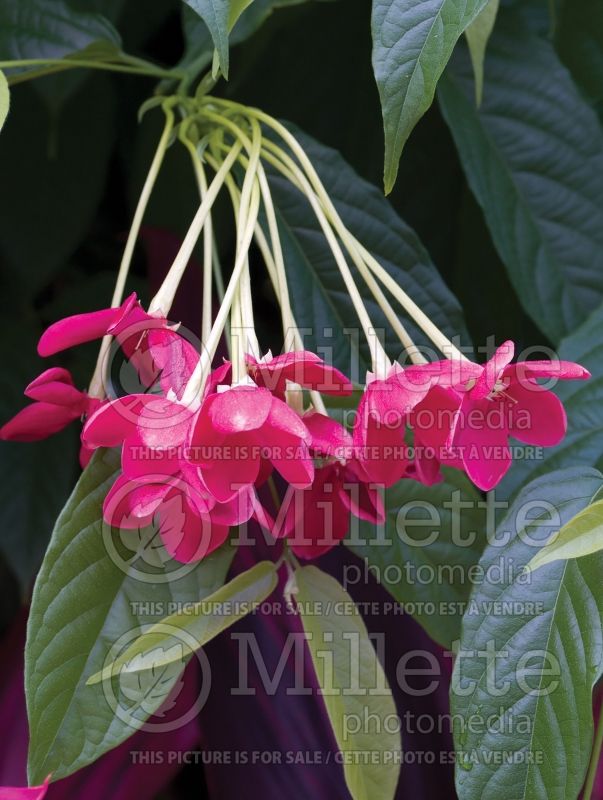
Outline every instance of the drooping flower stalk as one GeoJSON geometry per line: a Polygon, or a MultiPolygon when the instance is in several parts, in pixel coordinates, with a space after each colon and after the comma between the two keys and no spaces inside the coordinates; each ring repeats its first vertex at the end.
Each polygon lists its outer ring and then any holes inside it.
{"type": "MultiPolygon", "coordinates": [[[[260,201],[260,195],[255,175],[260,155],[261,137],[258,125],[249,156],[249,168],[245,175],[241,192],[241,198],[237,220],[237,245],[234,267],[219,310],[207,340],[204,344],[199,363],[184,393],[183,402],[191,403],[200,396],[210,371],[212,362],[225,326],[240,278],[247,261],[247,256],[258,216],[260,201]]],[[[235,141],[230,152],[220,168],[208,191],[207,199],[218,176],[220,176],[220,188],[243,146],[240,141],[235,141]]]]}
{"type": "MultiPolygon", "coordinates": [[[[420,352],[398,317],[367,266],[357,247],[357,242],[339,219],[338,234],[353,261],[398,338],[414,363],[424,363],[426,360],[420,352]]],[[[303,193],[307,195],[309,189],[308,184],[300,169],[288,155],[270,141],[265,141],[265,158],[294,185],[303,193]]]]}
{"type": "Polygon", "coordinates": [[[241,149],[240,143],[236,141],[208,188],[207,192],[196,213],[178,253],[159,290],[149,305],[149,313],[158,312],[165,314],[169,312],[176,292],[207,218],[227,175],[236,161],[241,149]]]}
{"type": "MultiPolygon", "coordinates": [[[[225,107],[255,118],[276,132],[284,141],[298,159],[317,195],[329,213],[330,218],[338,234],[349,241],[357,249],[369,268],[398,301],[406,311],[444,355],[463,360],[468,360],[466,356],[447,338],[377,261],[347,230],[328,195],[311,161],[293,134],[283,125],[269,115],[257,109],[241,105],[224,99],[206,98],[206,102],[215,102],[225,107]]],[[[267,149],[280,149],[268,140],[264,140],[267,149]]]]}
{"type": "MultiPolygon", "coordinates": [[[[213,251],[213,231],[212,216],[209,212],[203,227],[203,257],[202,310],[201,341],[205,342],[210,335],[212,320],[212,305],[213,251]]],[[[187,122],[191,122],[193,118],[189,118],[180,125],[179,134],[180,140],[189,151],[196,179],[201,202],[207,197],[208,185],[204,165],[195,145],[187,135],[188,131],[187,122]]]]}

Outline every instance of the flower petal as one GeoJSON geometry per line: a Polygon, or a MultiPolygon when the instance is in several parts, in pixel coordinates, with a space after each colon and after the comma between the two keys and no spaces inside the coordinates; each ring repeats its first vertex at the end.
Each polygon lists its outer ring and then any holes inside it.
{"type": "Polygon", "coordinates": [[[307,388],[315,389],[323,393],[333,395],[349,395],[353,389],[353,385],[345,375],[335,368],[328,365],[317,355],[309,351],[291,351],[273,358],[266,361],[258,361],[252,356],[246,356],[251,368],[250,373],[258,383],[273,392],[282,395],[286,387],[287,380],[307,388]]]}
{"type": "Polygon", "coordinates": [[[534,378],[554,378],[563,379],[584,380],[590,378],[591,374],[589,371],[580,365],[573,362],[554,360],[547,361],[542,360],[538,361],[519,362],[506,367],[503,373],[503,377],[510,378],[512,382],[517,382],[521,383],[528,382],[534,378]]]}
{"type": "Polygon", "coordinates": [[[264,424],[271,410],[272,396],[268,390],[257,387],[236,386],[225,391],[211,396],[207,399],[202,407],[202,414],[207,404],[207,413],[214,428],[219,431],[228,434],[238,433],[257,430],[264,424]]]}
{"type": "Polygon", "coordinates": [[[25,442],[42,440],[56,433],[64,428],[71,422],[80,416],[80,412],[69,407],[42,402],[34,402],[20,411],[0,429],[0,439],[25,442]]]}
{"type": "Polygon", "coordinates": [[[308,559],[318,557],[329,550],[345,537],[349,527],[349,513],[341,498],[341,480],[336,469],[331,465],[317,470],[312,487],[297,491],[288,498],[290,502],[287,509],[286,533],[289,544],[296,555],[308,559]]]}
{"type": "Polygon", "coordinates": [[[203,480],[209,491],[219,503],[225,503],[231,500],[243,487],[254,484],[258,476],[261,462],[259,448],[255,440],[247,434],[241,434],[237,436],[231,436],[221,445],[215,448],[214,457],[207,465],[201,468],[203,480]]]}
{"type": "Polygon", "coordinates": [[[493,404],[486,399],[469,404],[463,409],[454,434],[454,448],[462,459],[466,473],[476,486],[484,491],[488,491],[498,484],[511,465],[511,453],[508,443],[508,430],[502,416],[500,424],[490,424],[489,407],[493,404]]]}
{"type": "Polygon", "coordinates": [[[353,441],[351,436],[344,426],[332,418],[316,411],[312,411],[305,414],[302,419],[312,437],[311,449],[325,456],[329,456],[345,460],[351,456],[353,441]]]}
{"type": "Polygon", "coordinates": [[[477,380],[475,387],[471,390],[472,396],[476,399],[480,399],[485,397],[491,393],[504,370],[511,361],[514,355],[514,344],[511,340],[507,340],[497,349],[491,359],[489,359],[483,367],[482,373],[477,380]]]}
{"type": "Polygon", "coordinates": [[[106,522],[113,527],[128,530],[137,530],[151,523],[155,512],[170,489],[169,484],[156,482],[146,484],[130,480],[126,475],[120,475],[113,484],[105,498],[103,506],[103,516],[106,522]]]}
{"type": "Polygon", "coordinates": [[[101,338],[108,333],[109,329],[122,317],[124,308],[130,306],[136,299],[136,294],[129,296],[121,307],[103,309],[98,311],[70,316],[54,323],[44,332],[38,344],[38,352],[40,356],[47,357],[74,346],[101,338]]]}
{"type": "Polygon", "coordinates": [[[199,515],[196,509],[182,492],[173,489],[158,510],[159,528],[162,541],[170,556],[181,563],[190,563],[198,561],[209,554],[222,545],[228,536],[229,530],[228,526],[216,523],[211,517],[211,513],[207,515],[199,515]]]}
{"type": "Polygon", "coordinates": [[[567,429],[567,419],[564,407],[560,399],[550,391],[544,389],[536,384],[528,385],[517,383],[511,385],[505,392],[506,396],[516,401],[517,405],[510,408],[511,418],[509,433],[515,438],[528,444],[539,446],[553,446],[559,444],[564,437],[567,429]]]}
{"type": "Polygon", "coordinates": [[[75,387],[70,373],[66,370],[59,368],[52,368],[42,373],[26,387],[24,394],[31,399],[63,406],[72,406],[80,414],[85,411],[87,397],[85,393],[80,391],[75,387]]]}

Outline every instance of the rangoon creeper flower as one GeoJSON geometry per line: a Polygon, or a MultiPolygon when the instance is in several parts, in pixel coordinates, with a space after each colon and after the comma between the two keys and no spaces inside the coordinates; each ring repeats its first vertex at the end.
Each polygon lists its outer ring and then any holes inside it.
{"type": "Polygon", "coordinates": [[[578,364],[564,361],[535,361],[512,363],[514,344],[507,340],[486,364],[480,365],[468,361],[444,360],[434,363],[394,369],[386,381],[370,383],[360,404],[354,433],[360,456],[372,478],[389,485],[405,475],[430,485],[440,479],[440,464],[464,470],[477,487],[487,492],[498,484],[511,465],[510,436],[528,444],[539,446],[554,446],[563,439],[567,428],[566,414],[561,401],[538,379],[587,379],[591,374],[578,364]],[[415,458],[411,464],[405,445],[407,424],[414,433],[415,458]],[[394,464],[388,462],[397,447],[399,451],[394,464]]]}
{"type": "Polygon", "coordinates": [[[245,487],[225,503],[218,502],[208,491],[197,468],[187,460],[187,446],[195,412],[167,398],[142,394],[124,397],[104,404],[88,421],[83,432],[83,441],[90,448],[122,446],[122,473],[111,488],[104,502],[104,517],[107,524],[124,529],[137,529],[157,520],[160,537],[169,554],[180,562],[196,561],[212,552],[226,540],[231,525],[237,525],[250,519],[255,510],[255,498],[251,487],[245,487]]]}
{"type": "Polygon", "coordinates": [[[287,538],[292,550],[297,556],[308,559],[319,557],[340,542],[348,534],[351,514],[363,520],[377,524],[384,523],[385,513],[379,490],[370,485],[368,476],[359,461],[355,458],[352,437],[341,424],[329,417],[314,411],[304,414],[303,421],[312,435],[311,454],[318,460],[312,485],[308,488],[289,490],[283,502],[285,516],[281,525],[274,524],[273,530],[279,538],[287,538]]]}
{"type": "Polygon", "coordinates": [[[190,460],[200,468],[205,484],[213,496],[220,502],[227,502],[243,488],[252,486],[259,478],[263,463],[267,461],[293,486],[302,487],[310,485],[315,474],[309,448],[312,436],[297,413],[267,389],[256,385],[249,378],[249,383],[230,386],[218,385],[216,393],[206,396],[195,418],[192,430],[190,460]]]}

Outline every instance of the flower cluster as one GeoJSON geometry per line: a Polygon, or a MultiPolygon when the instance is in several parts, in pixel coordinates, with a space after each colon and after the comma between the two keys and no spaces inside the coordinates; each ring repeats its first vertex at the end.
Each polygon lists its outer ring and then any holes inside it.
{"type": "Polygon", "coordinates": [[[313,559],[346,536],[351,515],[378,525],[384,521],[383,488],[405,479],[430,485],[442,479],[442,466],[464,471],[480,490],[489,491],[501,480],[511,464],[509,436],[531,445],[553,446],[563,438],[567,426],[563,405],[549,389],[551,380],[588,378],[588,372],[577,364],[552,360],[512,363],[514,346],[506,341],[484,366],[470,361],[444,335],[345,226],[306,154],[289,130],[263,113],[224,100],[202,96],[165,104],[166,124],[125,247],[111,308],[70,317],[52,324],[39,341],[39,354],[45,358],[82,343],[102,339],[97,365],[88,392],[77,390],[68,371],[57,367],[44,371],[24,392],[33,402],[0,429],[0,438],[29,441],[53,434],[73,420],[83,418],[81,461],[84,466],[97,447],[121,449],[121,472],[104,501],[104,518],[112,526],[130,530],[154,523],[170,556],[185,563],[199,560],[223,544],[231,527],[255,519],[276,538],[285,538],[295,555],[313,559]],[[322,395],[350,395],[355,387],[340,371],[305,349],[292,310],[278,223],[263,160],[305,195],[321,227],[367,343],[372,366],[353,421],[347,427],[328,416],[322,395]],[[167,147],[180,140],[191,155],[200,193],[200,207],[158,292],[146,311],[133,293],[122,302],[127,273],[145,208],[167,147]],[[261,356],[255,331],[248,250],[255,237],[280,307],[285,345],[282,356],[261,356]],[[166,317],[200,235],[203,239],[202,345],[195,347],[166,317]],[[236,249],[228,286],[222,286],[211,221],[211,205],[224,185],[231,196],[236,224],[236,249]],[[392,364],[375,334],[358,281],[359,277],[383,312],[411,361],[410,366],[392,364]],[[410,338],[384,291],[389,293],[447,359],[428,363],[410,338]],[[107,366],[114,341],[136,373],[138,389],[119,393],[112,390],[107,366]],[[216,354],[225,332],[229,334],[230,358],[219,363],[216,354]],[[264,138],[263,125],[284,142],[287,150],[264,138]],[[258,489],[269,482],[272,506],[258,489]],[[214,293],[220,297],[219,311],[213,315],[214,293]],[[207,166],[216,173],[210,184],[205,176],[207,166]],[[182,119],[177,125],[174,104],[182,119]]]}
{"type": "Polygon", "coordinates": [[[277,537],[287,537],[296,556],[313,559],[347,535],[350,514],[375,523],[383,523],[384,511],[380,489],[405,478],[431,484],[441,479],[441,465],[462,469],[481,490],[493,489],[510,466],[509,436],[534,445],[555,445],[565,436],[566,420],[562,403],[539,379],[584,379],[589,373],[575,363],[552,361],[511,362],[514,345],[507,341],[483,367],[470,361],[448,360],[402,367],[395,363],[382,380],[370,375],[358,408],[352,432],[323,412],[303,407],[303,389],[330,395],[349,395],[354,387],[342,373],[308,351],[295,351],[260,359],[248,354],[246,375],[235,384],[228,360],[211,372],[201,395],[186,403],[182,399],[200,360],[199,354],[162,316],[147,314],[133,294],[118,308],[70,317],[53,324],[40,339],[39,354],[47,356],[87,341],[113,333],[150,391],[101,400],[76,389],[69,373],[60,367],[47,370],[27,387],[26,395],[35,401],[0,429],[1,438],[30,441],[51,435],[78,417],[86,420],[81,434],[85,461],[97,447],[121,447],[121,473],[104,500],[106,522],[121,529],[139,528],[155,522],[169,555],[182,562],[196,561],[223,544],[231,527],[255,518],[277,537]],[[288,487],[277,519],[262,506],[256,490],[276,473],[288,487]]]}

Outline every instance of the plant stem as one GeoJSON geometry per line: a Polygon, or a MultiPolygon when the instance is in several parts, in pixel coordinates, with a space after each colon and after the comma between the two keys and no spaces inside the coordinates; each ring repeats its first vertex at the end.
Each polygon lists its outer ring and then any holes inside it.
{"type": "Polygon", "coordinates": [[[206,194],[194,218],[177,255],[159,290],[151,302],[149,308],[149,312],[161,312],[166,315],[170,309],[178,286],[181,280],[205,222],[211,210],[213,204],[224,182],[239,154],[242,145],[236,141],[226,158],[209,186],[206,194]]]}
{"type": "MultiPolygon", "coordinates": [[[[237,243],[234,267],[220,308],[216,317],[209,337],[202,352],[200,361],[186,388],[182,399],[182,403],[195,403],[201,395],[220,339],[243,271],[247,262],[248,251],[256,224],[259,210],[260,196],[256,175],[257,167],[259,162],[261,145],[261,132],[258,125],[254,128],[253,140],[250,144],[249,165],[243,183],[237,219],[237,243]]],[[[223,174],[221,184],[225,181],[234,161],[238,157],[242,147],[241,140],[236,140],[216,176],[223,174]],[[232,159],[227,170],[223,169],[229,159],[232,159]]],[[[215,178],[208,190],[208,198],[216,180],[215,178]]]]}
{"type": "MultiPolygon", "coordinates": [[[[409,354],[413,363],[425,363],[426,359],[422,355],[399,319],[394,310],[371,273],[359,250],[358,243],[349,232],[339,217],[335,221],[337,232],[354,263],[401,343],[409,354]]],[[[301,191],[304,191],[300,178],[304,179],[301,171],[289,156],[270,141],[265,141],[266,149],[263,156],[280,172],[301,191]]],[[[330,209],[324,209],[328,216],[330,209]]]]}
{"type": "MultiPolygon", "coordinates": [[[[203,227],[203,268],[201,341],[205,342],[209,336],[211,330],[212,318],[213,233],[212,216],[209,212],[203,227]]],[[[208,186],[204,167],[194,144],[186,135],[186,127],[181,126],[180,138],[189,151],[196,177],[201,203],[207,194],[208,186]]]]}
{"type": "MultiPolygon", "coordinates": [[[[407,312],[417,323],[436,346],[446,355],[461,360],[468,360],[464,354],[444,335],[364,247],[356,239],[356,245],[366,264],[380,281],[400,303],[407,312]]],[[[338,214],[310,160],[297,140],[286,127],[265,113],[255,108],[247,108],[232,101],[221,99],[218,102],[223,106],[254,117],[264,123],[278,134],[285,142],[298,159],[321,200],[331,213],[332,220],[337,222],[337,228],[341,222],[338,214]]]]}

